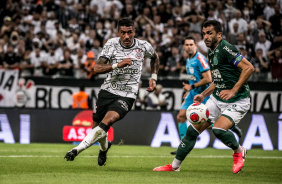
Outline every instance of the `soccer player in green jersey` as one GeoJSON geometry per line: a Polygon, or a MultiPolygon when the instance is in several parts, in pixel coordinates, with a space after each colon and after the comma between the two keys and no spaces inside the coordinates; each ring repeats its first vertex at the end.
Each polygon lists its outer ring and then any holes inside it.
{"type": "Polygon", "coordinates": [[[237,141],[234,135],[228,130],[239,123],[241,119],[245,116],[250,107],[250,89],[246,82],[254,71],[254,68],[250,62],[244,58],[240,52],[232,45],[223,39],[222,38],[222,27],[219,21],[213,20],[204,22],[202,30],[204,41],[207,47],[209,47],[208,58],[210,65],[213,81],[209,88],[194,97],[194,102],[203,103],[204,98],[210,95],[210,99],[205,103],[210,113],[208,121],[200,125],[193,125],[189,126],[186,134],[179,145],[176,156],[171,164],[155,168],[154,171],[180,171],[180,167],[182,162],[190,151],[194,148],[198,135],[204,131],[212,123],[214,123],[212,130],[215,136],[234,151],[233,158],[233,173],[238,173],[244,165],[244,161],[246,154],[246,150],[237,141]]]}

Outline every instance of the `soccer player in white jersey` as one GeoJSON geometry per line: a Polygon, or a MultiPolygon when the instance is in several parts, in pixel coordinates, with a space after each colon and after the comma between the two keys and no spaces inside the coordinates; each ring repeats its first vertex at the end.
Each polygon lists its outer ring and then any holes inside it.
{"type": "Polygon", "coordinates": [[[99,142],[100,148],[98,159],[98,165],[101,166],[105,165],[107,152],[111,146],[111,142],[107,140],[107,131],[113,124],[124,117],[131,109],[136,97],[138,90],[144,58],[151,58],[151,66],[152,76],[149,82],[148,92],[154,91],[156,87],[157,75],[159,67],[159,58],[151,44],[146,41],[134,38],[135,33],[134,22],[127,18],[121,18],[118,23],[118,33],[119,37],[109,39],[104,46],[96,65],[94,66],[93,71],[95,74],[108,73],[99,93],[96,105],[96,112],[93,113],[93,129],[89,132],[85,138],[78,146],[67,152],[65,156],[67,161],[73,161],[78,154],[92,145],[97,142],[99,142]]]}

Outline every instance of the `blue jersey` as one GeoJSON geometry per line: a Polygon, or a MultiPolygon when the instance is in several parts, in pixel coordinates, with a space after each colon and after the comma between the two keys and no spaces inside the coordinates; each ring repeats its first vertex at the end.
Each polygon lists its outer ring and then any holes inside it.
{"type": "MultiPolygon", "coordinates": [[[[186,61],[186,66],[189,82],[190,85],[194,84],[198,82],[202,79],[202,72],[204,72],[208,70],[210,70],[207,59],[201,53],[197,52],[193,58],[189,59],[188,57],[186,61]]],[[[186,97],[181,107],[181,109],[187,109],[193,102],[194,96],[203,92],[210,84],[206,84],[208,85],[203,86],[190,90],[189,94],[186,97]]],[[[209,96],[205,98],[203,102],[205,104],[206,101],[208,100],[209,96]]]]}
{"type": "MultiPolygon", "coordinates": [[[[188,57],[186,61],[186,66],[189,82],[190,85],[194,84],[198,82],[202,79],[202,73],[208,70],[210,70],[207,59],[201,53],[197,52],[194,57],[190,59],[188,57]]],[[[198,94],[205,90],[209,85],[210,84],[203,86],[194,89],[193,91],[197,92],[198,94]]]]}

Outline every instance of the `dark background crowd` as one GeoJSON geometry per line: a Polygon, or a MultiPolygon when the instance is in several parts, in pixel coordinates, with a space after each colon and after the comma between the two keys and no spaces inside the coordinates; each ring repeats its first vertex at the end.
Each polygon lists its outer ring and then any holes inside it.
{"type": "MultiPolygon", "coordinates": [[[[93,65],[98,58],[103,46],[108,39],[115,37],[117,32],[116,27],[117,21],[122,17],[129,17],[135,20],[136,37],[150,42],[157,52],[160,58],[160,69],[159,76],[166,78],[181,78],[186,72],[185,63],[187,56],[182,47],[183,39],[190,34],[196,37],[198,49],[202,54],[207,55],[208,49],[202,40],[201,27],[204,21],[214,19],[222,22],[223,38],[235,45],[238,49],[255,67],[255,71],[250,80],[255,81],[282,81],[282,16],[281,12],[282,0],[202,0],[124,0],[7,0],[1,1],[0,12],[0,68],[9,69],[19,68],[21,76],[38,76],[88,78],[94,79],[100,76],[92,76],[88,68],[93,65]]],[[[143,76],[150,76],[150,60],[145,60],[143,66],[143,76]]]]}

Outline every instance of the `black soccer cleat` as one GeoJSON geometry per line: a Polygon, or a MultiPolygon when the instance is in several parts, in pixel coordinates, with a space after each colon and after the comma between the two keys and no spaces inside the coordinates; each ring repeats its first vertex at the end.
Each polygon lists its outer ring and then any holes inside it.
{"type": "Polygon", "coordinates": [[[177,151],[178,150],[170,152],[171,155],[176,155],[177,151]]]}
{"type": "Polygon", "coordinates": [[[111,141],[108,141],[108,147],[106,151],[100,151],[102,150],[99,151],[98,160],[98,165],[101,166],[105,165],[105,163],[107,159],[107,153],[110,148],[112,144],[111,141]]]}
{"type": "Polygon", "coordinates": [[[68,161],[73,161],[76,156],[78,155],[77,150],[78,149],[73,149],[69,151],[68,151],[65,156],[64,158],[68,161]]]}
{"type": "Polygon", "coordinates": [[[233,126],[231,130],[238,135],[239,139],[240,138],[242,137],[242,131],[236,124],[234,127],[233,126]]]}

